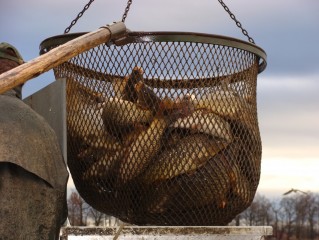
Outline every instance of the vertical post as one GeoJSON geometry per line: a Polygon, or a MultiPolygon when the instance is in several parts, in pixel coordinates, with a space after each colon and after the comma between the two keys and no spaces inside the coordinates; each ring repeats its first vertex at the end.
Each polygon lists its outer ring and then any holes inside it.
{"type": "Polygon", "coordinates": [[[67,154],[66,119],[66,79],[60,79],[52,83],[46,87],[26,98],[23,101],[27,104],[40,115],[45,118],[45,119],[55,132],[57,136],[60,147],[62,151],[65,162],[67,161],[67,154]]]}

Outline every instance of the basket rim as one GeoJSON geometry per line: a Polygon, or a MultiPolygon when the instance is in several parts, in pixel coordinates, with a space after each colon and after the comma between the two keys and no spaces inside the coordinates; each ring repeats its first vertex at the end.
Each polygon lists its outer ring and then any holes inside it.
{"type": "MultiPolygon", "coordinates": [[[[129,32],[124,36],[118,39],[115,39],[109,43],[119,46],[131,43],[148,42],[184,42],[203,43],[212,44],[231,47],[244,50],[250,52],[254,54],[258,57],[258,74],[264,71],[267,65],[267,55],[265,51],[260,47],[252,43],[239,39],[231,37],[221,35],[201,33],[189,32],[171,32],[163,31],[151,32],[135,31],[133,32],[129,32]]],[[[71,33],[53,36],[46,39],[41,42],[39,47],[41,55],[49,51],[53,47],[60,45],[88,33],[89,32],[79,32],[75,33],[71,33]]]]}

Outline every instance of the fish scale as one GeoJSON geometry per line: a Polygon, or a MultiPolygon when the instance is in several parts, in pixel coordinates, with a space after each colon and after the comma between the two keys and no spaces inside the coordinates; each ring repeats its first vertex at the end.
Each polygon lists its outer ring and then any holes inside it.
{"type": "Polygon", "coordinates": [[[227,143],[220,141],[213,140],[206,136],[201,134],[195,134],[186,137],[180,140],[176,145],[164,152],[160,154],[148,169],[144,173],[144,182],[149,183],[170,179],[184,173],[189,173],[193,171],[202,166],[205,162],[227,146],[227,143]]]}

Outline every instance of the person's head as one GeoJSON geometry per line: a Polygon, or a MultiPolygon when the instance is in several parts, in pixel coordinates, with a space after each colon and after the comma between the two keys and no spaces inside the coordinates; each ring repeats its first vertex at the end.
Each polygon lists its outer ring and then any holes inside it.
{"type": "MultiPolygon", "coordinates": [[[[4,42],[0,43],[0,74],[1,74],[14,68],[24,63],[24,61],[22,57],[16,48],[8,43],[4,42]]],[[[17,97],[21,98],[21,95],[22,85],[21,85],[7,92],[11,92],[14,91],[14,93],[17,97]]]]}

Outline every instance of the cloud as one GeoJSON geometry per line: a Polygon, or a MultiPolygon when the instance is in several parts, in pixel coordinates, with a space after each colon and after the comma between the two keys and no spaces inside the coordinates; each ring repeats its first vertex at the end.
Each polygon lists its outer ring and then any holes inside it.
{"type": "Polygon", "coordinates": [[[277,156],[295,158],[306,157],[319,157],[319,127],[318,123],[319,119],[319,81],[318,83],[319,75],[307,76],[302,78],[294,77],[288,77],[264,78],[258,79],[258,101],[259,123],[263,143],[264,155],[267,157],[275,157],[277,156]]]}
{"type": "Polygon", "coordinates": [[[319,158],[305,158],[301,159],[279,158],[267,158],[262,160],[261,177],[260,183],[257,191],[265,193],[272,192],[281,193],[281,194],[290,189],[293,188],[299,189],[305,191],[318,191],[319,177],[317,171],[317,166],[319,158]],[[307,173],[306,175],[303,173],[307,173]]]}

